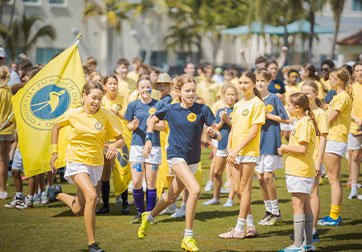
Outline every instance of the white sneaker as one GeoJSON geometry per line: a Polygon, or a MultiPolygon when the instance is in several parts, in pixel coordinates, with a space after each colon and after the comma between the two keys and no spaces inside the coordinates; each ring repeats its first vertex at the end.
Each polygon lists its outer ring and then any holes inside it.
{"type": "Polygon", "coordinates": [[[233,200],[229,199],[228,199],[224,205],[223,203],[223,207],[225,208],[232,207],[234,206],[233,200]]]}
{"type": "Polygon", "coordinates": [[[33,200],[30,200],[27,195],[24,200],[21,204],[16,206],[16,209],[24,210],[25,209],[32,208],[33,206],[33,200]]]}
{"type": "Polygon", "coordinates": [[[41,204],[41,198],[39,194],[35,194],[37,195],[34,195],[33,201],[33,205],[36,205],[41,204]]]}
{"type": "Polygon", "coordinates": [[[18,197],[14,196],[14,200],[7,204],[5,204],[5,208],[11,209],[16,208],[16,206],[21,204],[23,202],[23,198],[22,197],[18,197]]]}
{"type": "Polygon", "coordinates": [[[176,213],[177,209],[178,210],[176,202],[170,205],[159,214],[161,215],[168,214],[172,215],[172,214],[176,213]]]}
{"type": "Polygon", "coordinates": [[[357,198],[360,200],[362,200],[362,195],[358,195],[357,198]]]}
{"type": "Polygon", "coordinates": [[[204,191],[208,192],[213,190],[213,182],[212,181],[208,181],[206,184],[204,191]]]}
{"type": "Polygon", "coordinates": [[[297,247],[293,244],[284,249],[278,251],[281,252],[305,252],[305,249],[303,245],[300,246],[302,247],[297,247]]]}
{"type": "Polygon", "coordinates": [[[353,194],[351,193],[348,197],[348,199],[351,199],[358,198],[358,195],[357,194],[353,194]]]}
{"type": "Polygon", "coordinates": [[[219,205],[220,203],[220,201],[213,198],[211,200],[204,202],[201,204],[205,206],[206,205],[219,205]]]}
{"type": "Polygon", "coordinates": [[[8,199],[8,193],[6,192],[0,192],[0,199],[2,200],[4,200],[8,199]]]}
{"type": "Polygon", "coordinates": [[[185,209],[186,208],[180,207],[175,213],[170,216],[173,218],[180,218],[185,217],[186,214],[185,209]]]}
{"type": "Polygon", "coordinates": [[[41,203],[41,204],[45,204],[49,203],[49,202],[46,192],[42,192],[40,197],[41,203]]]}

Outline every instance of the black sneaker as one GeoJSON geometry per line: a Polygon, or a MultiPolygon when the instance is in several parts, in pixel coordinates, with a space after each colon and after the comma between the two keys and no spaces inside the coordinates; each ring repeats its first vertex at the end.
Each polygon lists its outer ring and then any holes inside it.
{"type": "Polygon", "coordinates": [[[105,214],[109,212],[109,208],[108,207],[104,207],[103,205],[103,207],[95,211],[96,214],[105,214]]]}
{"type": "Polygon", "coordinates": [[[142,215],[143,214],[139,213],[128,223],[133,224],[141,223],[142,221],[142,215]]]}
{"type": "Polygon", "coordinates": [[[130,211],[128,206],[123,206],[121,212],[122,215],[129,215],[130,211]]]}
{"type": "Polygon", "coordinates": [[[96,242],[92,243],[94,244],[88,245],[89,251],[90,252],[104,252],[104,250],[100,248],[96,242]]]}
{"type": "MultiPolygon", "coordinates": [[[[318,233],[314,233],[316,234],[313,234],[313,238],[312,242],[319,242],[320,240],[318,233]]],[[[294,241],[294,234],[291,234],[290,237],[290,239],[294,241]]],[[[303,240],[304,242],[304,238],[303,236],[303,240]]]]}

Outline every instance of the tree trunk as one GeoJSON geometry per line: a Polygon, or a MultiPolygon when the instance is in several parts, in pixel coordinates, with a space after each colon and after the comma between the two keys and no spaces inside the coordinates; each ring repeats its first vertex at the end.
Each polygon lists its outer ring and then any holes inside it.
{"type": "Polygon", "coordinates": [[[310,7],[310,22],[311,28],[309,36],[309,45],[308,52],[307,63],[311,63],[312,61],[312,51],[313,45],[314,33],[315,15],[314,11],[312,7],[310,7]]]}

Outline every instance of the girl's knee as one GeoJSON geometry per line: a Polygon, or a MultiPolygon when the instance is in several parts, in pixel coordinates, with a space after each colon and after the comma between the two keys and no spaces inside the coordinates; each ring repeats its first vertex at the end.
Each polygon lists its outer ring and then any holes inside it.
{"type": "Polygon", "coordinates": [[[97,200],[97,194],[95,190],[91,192],[87,192],[85,195],[85,197],[86,201],[91,202],[96,202],[97,200]]]}
{"type": "Polygon", "coordinates": [[[199,185],[198,186],[194,186],[189,192],[190,197],[191,196],[198,197],[200,195],[201,191],[201,189],[199,185]]]}

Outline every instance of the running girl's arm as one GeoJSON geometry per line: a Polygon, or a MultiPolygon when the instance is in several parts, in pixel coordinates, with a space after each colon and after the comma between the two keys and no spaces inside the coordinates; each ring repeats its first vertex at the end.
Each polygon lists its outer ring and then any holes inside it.
{"type": "Polygon", "coordinates": [[[281,54],[278,60],[278,65],[279,69],[283,68],[284,65],[287,57],[288,47],[284,46],[283,45],[281,54]]]}
{"type": "Polygon", "coordinates": [[[323,133],[325,134],[321,134],[320,137],[319,154],[317,160],[315,161],[316,165],[316,170],[317,174],[320,174],[321,170],[321,166],[322,164],[325,151],[326,144],[327,138],[327,134],[323,133]]]}
{"type": "Polygon", "coordinates": [[[341,111],[333,110],[329,115],[329,124],[333,123],[337,118],[339,116],[340,112],[341,111]]]}
{"type": "Polygon", "coordinates": [[[292,152],[297,154],[301,154],[303,155],[307,153],[308,143],[306,142],[301,142],[299,146],[291,146],[283,144],[282,144],[278,150],[278,153],[281,155],[285,154],[289,152],[292,152]]]}
{"type": "Polygon", "coordinates": [[[206,130],[210,137],[218,141],[220,141],[222,138],[221,134],[217,128],[216,124],[214,122],[213,124],[206,129],[206,130]]]}
{"type": "Polygon", "coordinates": [[[116,141],[113,143],[104,145],[108,148],[106,155],[104,156],[108,159],[111,159],[115,157],[116,157],[117,153],[117,149],[121,148],[125,145],[125,141],[124,140],[122,134],[119,135],[115,137],[116,141]]]}
{"type": "MultiPolygon", "coordinates": [[[[162,120],[157,120],[159,121],[155,123],[153,127],[153,130],[160,131],[164,131],[166,127],[165,124],[166,123],[162,120]]],[[[154,117],[156,117],[152,115],[148,117],[147,121],[147,125],[148,127],[151,118],[154,117]]],[[[146,129],[148,130],[148,128],[146,129]]],[[[146,131],[148,132],[150,131],[146,131]]]]}
{"type": "Polygon", "coordinates": [[[58,142],[59,132],[62,127],[63,129],[63,125],[57,123],[53,126],[51,134],[51,147],[52,157],[50,162],[52,171],[54,174],[56,171],[56,169],[54,164],[58,157],[58,149],[57,151],[58,146],[58,142]]]}
{"type": "Polygon", "coordinates": [[[128,130],[133,131],[134,131],[138,128],[139,124],[139,122],[138,118],[134,117],[135,118],[131,121],[129,121],[128,120],[127,125],[128,130]]]}
{"type": "Polygon", "coordinates": [[[282,119],[280,116],[274,115],[270,113],[266,113],[266,118],[274,121],[280,123],[284,123],[289,124],[290,122],[290,120],[288,119],[282,119]]]}
{"type": "Polygon", "coordinates": [[[148,158],[148,155],[151,151],[152,147],[152,134],[155,129],[155,125],[160,121],[157,117],[158,116],[153,116],[149,118],[148,117],[147,124],[147,134],[146,138],[143,152],[143,156],[146,158],[148,158]],[[149,138],[150,136],[151,138],[149,138]]]}
{"type": "Polygon", "coordinates": [[[362,123],[361,119],[358,117],[352,114],[351,113],[351,118],[357,125],[361,125],[362,123]]]}

